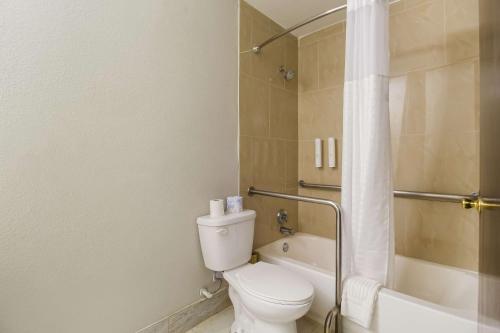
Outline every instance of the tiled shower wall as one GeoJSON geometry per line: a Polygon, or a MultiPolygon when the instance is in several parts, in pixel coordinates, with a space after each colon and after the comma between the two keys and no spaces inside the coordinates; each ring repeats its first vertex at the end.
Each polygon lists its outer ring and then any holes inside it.
{"type": "Polygon", "coordinates": [[[298,130],[297,77],[290,81],[285,81],[278,72],[281,65],[298,71],[298,43],[296,37],[288,36],[268,45],[259,56],[249,52],[250,48],[274,34],[282,30],[280,26],[242,1],[240,5],[240,187],[247,208],[256,210],[257,216],[255,228],[254,247],[258,247],[281,237],[276,220],[276,213],[281,207],[289,212],[289,226],[297,229],[298,213],[298,203],[278,199],[246,196],[247,188],[252,185],[261,189],[292,193],[297,193],[298,164],[298,130]]]}
{"type": "MultiPolygon", "coordinates": [[[[390,31],[391,64],[390,105],[395,188],[404,190],[467,194],[479,190],[478,136],[479,132],[478,0],[404,0],[391,6],[390,31]]],[[[338,162],[341,163],[340,152],[342,132],[342,101],[345,45],[345,24],[342,22],[301,39],[299,45],[299,178],[311,182],[341,184],[340,167],[316,169],[313,162],[314,152],[313,138],[318,137],[324,139],[331,136],[338,138],[338,162]]],[[[478,213],[472,210],[465,210],[454,204],[403,199],[395,199],[396,252],[403,255],[474,270],[478,264],[478,213]]],[[[299,204],[299,230],[334,238],[334,218],[327,209],[299,204]]],[[[329,197],[339,201],[339,194],[301,189],[300,194],[329,197]]]]}

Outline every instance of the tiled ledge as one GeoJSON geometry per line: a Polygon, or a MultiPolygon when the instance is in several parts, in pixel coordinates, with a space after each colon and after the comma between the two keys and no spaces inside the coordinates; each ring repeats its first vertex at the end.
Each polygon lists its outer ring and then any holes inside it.
{"type": "Polygon", "coordinates": [[[228,287],[224,287],[216,293],[214,295],[211,299],[201,299],[160,320],[136,332],[137,333],[182,333],[186,332],[208,318],[230,306],[231,304],[228,294],[228,287]]]}

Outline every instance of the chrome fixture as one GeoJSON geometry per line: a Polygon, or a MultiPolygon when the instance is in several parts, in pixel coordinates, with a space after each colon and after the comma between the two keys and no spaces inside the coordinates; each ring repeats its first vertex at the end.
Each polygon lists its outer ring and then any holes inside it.
{"type": "Polygon", "coordinates": [[[293,228],[284,226],[280,226],[279,230],[281,234],[285,235],[286,236],[290,236],[295,234],[295,230],[293,228]]]}
{"type": "Polygon", "coordinates": [[[288,252],[289,248],[289,244],[286,242],[284,242],[282,248],[283,252],[286,252],[284,253],[288,252]]]}
{"type": "Polygon", "coordinates": [[[287,81],[288,81],[292,80],[295,76],[295,71],[291,69],[287,69],[283,66],[280,66],[279,71],[284,79],[287,81]]]}
{"type": "Polygon", "coordinates": [[[332,320],[335,320],[335,333],[341,333],[341,316],[340,316],[342,277],[341,273],[342,261],[342,231],[341,222],[342,218],[341,213],[341,206],[337,202],[330,200],[320,198],[292,195],[283,193],[259,190],[251,186],[248,190],[248,196],[259,195],[278,198],[295,201],[305,202],[323,205],[326,205],[334,209],[336,214],[336,264],[335,271],[336,277],[335,282],[336,286],[335,295],[335,306],[328,314],[325,320],[325,331],[329,332],[332,320]]]}
{"type": "MultiPolygon", "coordinates": [[[[479,212],[482,209],[500,208],[500,199],[496,198],[481,198],[478,193],[473,193],[469,195],[447,194],[424,192],[394,190],[394,196],[402,198],[435,201],[445,202],[460,203],[464,209],[476,208],[479,212]]],[[[307,188],[316,188],[334,191],[341,192],[341,186],[337,185],[320,184],[310,183],[300,180],[298,183],[300,187],[307,188]]]]}
{"type": "Polygon", "coordinates": [[[281,225],[285,224],[288,220],[288,214],[286,210],[282,209],[280,209],[277,214],[276,219],[277,219],[277,223],[281,225]]]}
{"type": "Polygon", "coordinates": [[[288,220],[288,214],[284,209],[280,209],[277,214],[277,222],[280,226],[279,230],[281,234],[285,235],[286,236],[294,235],[295,234],[295,230],[293,228],[284,226],[284,224],[286,224],[288,220]]]}
{"type": "MultiPolygon", "coordinates": [[[[296,24],[281,32],[274,35],[268,39],[253,47],[252,47],[251,51],[257,54],[261,52],[263,47],[299,28],[310,23],[329,15],[347,8],[347,5],[345,4],[326,11],[311,17],[300,23],[296,24]]],[[[392,4],[402,0],[396,0],[389,3],[392,4]]]]}

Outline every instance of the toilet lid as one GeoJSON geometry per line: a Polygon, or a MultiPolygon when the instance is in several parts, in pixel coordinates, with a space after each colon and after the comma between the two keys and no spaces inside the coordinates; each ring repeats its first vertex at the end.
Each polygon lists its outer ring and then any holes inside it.
{"type": "Polygon", "coordinates": [[[275,265],[263,262],[259,262],[253,265],[248,265],[237,274],[240,285],[244,290],[253,295],[271,302],[283,304],[304,304],[312,300],[314,293],[312,285],[307,281],[292,272],[275,265]]]}

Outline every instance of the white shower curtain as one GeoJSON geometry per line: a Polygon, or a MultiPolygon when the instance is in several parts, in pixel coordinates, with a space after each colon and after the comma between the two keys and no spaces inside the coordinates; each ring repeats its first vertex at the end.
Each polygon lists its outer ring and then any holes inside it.
{"type": "Polygon", "coordinates": [[[389,64],[388,29],[388,0],[347,0],[346,68],[344,92],[342,170],[343,248],[344,265],[343,266],[344,278],[350,275],[359,275],[376,280],[385,285],[390,285],[391,281],[394,255],[392,166],[388,98],[388,68],[389,64]]]}

